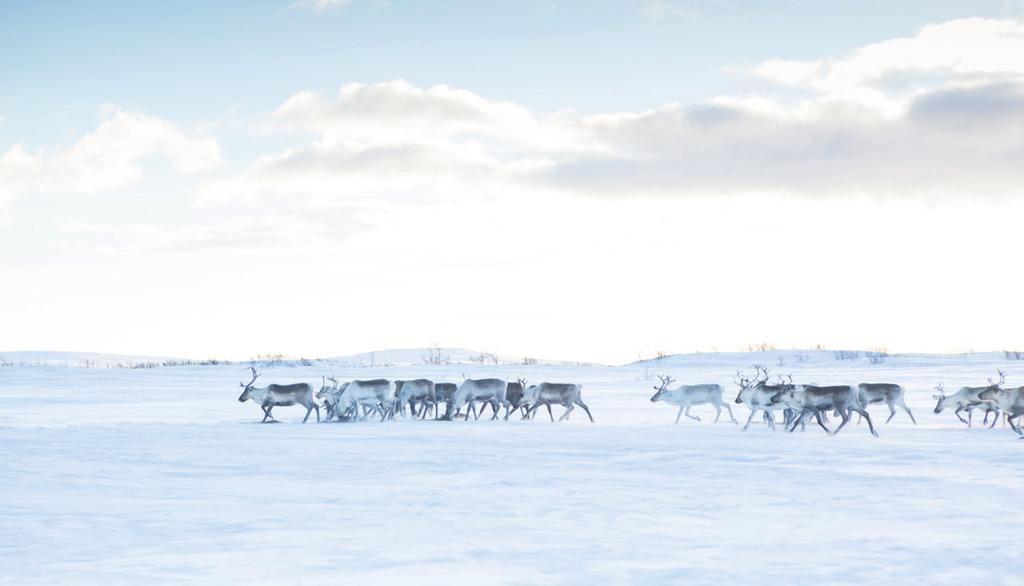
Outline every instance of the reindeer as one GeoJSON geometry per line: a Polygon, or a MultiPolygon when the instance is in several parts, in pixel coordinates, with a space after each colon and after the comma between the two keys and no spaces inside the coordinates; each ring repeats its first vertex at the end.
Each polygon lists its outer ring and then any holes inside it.
{"type": "Polygon", "coordinates": [[[339,383],[338,379],[334,377],[322,377],[323,381],[323,385],[316,395],[316,398],[322,401],[327,412],[324,420],[329,421],[333,418],[337,418],[340,422],[347,415],[337,408],[342,394],[348,386],[349,382],[339,383]],[[327,385],[328,380],[333,384],[327,385]]]}
{"type": "Polygon", "coordinates": [[[527,416],[532,417],[537,408],[542,404],[547,405],[550,413],[550,404],[562,404],[566,409],[559,421],[566,420],[577,405],[583,408],[593,424],[594,420],[588,406],[582,401],[581,396],[582,385],[574,384],[552,383],[543,382],[537,385],[531,385],[524,392],[520,407],[528,407],[527,416]]]}
{"type": "Polygon", "coordinates": [[[265,415],[261,423],[265,423],[269,418],[272,422],[276,422],[271,413],[274,406],[289,406],[298,404],[307,408],[303,423],[308,420],[311,411],[315,409],[318,423],[320,419],[319,406],[314,399],[312,386],[306,383],[300,383],[285,385],[271,384],[266,387],[258,388],[253,386],[259,375],[254,367],[250,367],[252,379],[249,383],[239,382],[244,389],[238,399],[240,403],[251,399],[259,404],[265,415]]]}
{"type": "Polygon", "coordinates": [[[793,432],[797,426],[809,414],[813,413],[819,425],[830,435],[836,435],[851,419],[850,412],[857,412],[866,419],[872,436],[879,437],[869,415],[860,403],[858,391],[854,386],[833,386],[793,385],[776,396],[775,401],[788,405],[799,413],[797,420],[791,424],[788,431],[793,432]],[[835,430],[829,430],[822,418],[823,412],[836,412],[843,420],[835,430]]]}
{"type": "Polygon", "coordinates": [[[882,403],[887,404],[890,410],[890,415],[885,423],[889,423],[896,414],[895,405],[899,405],[908,415],[916,426],[916,420],[911,411],[904,401],[904,390],[899,384],[885,383],[862,383],[858,385],[858,399],[861,405],[865,408],[871,404],[882,403]]]}
{"type": "Polygon", "coordinates": [[[395,406],[394,387],[392,382],[384,379],[362,380],[351,381],[340,395],[336,408],[344,411],[353,410],[355,418],[359,419],[358,407],[364,408],[363,418],[371,411],[381,411],[381,422],[393,415],[395,406]]]}
{"type": "Polygon", "coordinates": [[[454,383],[445,382],[441,383],[435,383],[434,387],[435,393],[435,418],[440,418],[439,404],[443,403],[447,404],[451,402],[453,396],[457,389],[457,385],[454,383]]]}
{"type": "Polygon", "coordinates": [[[674,424],[678,424],[680,417],[685,414],[689,418],[700,421],[699,416],[690,415],[689,410],[693,405],[711,404],[716,410],[715,424],[719,421],[722,406],[726,408],[733,423],[738,424],[731,411],[731,407],[722,399],[723,391],[722,385],[714,384],[682,385],[674,389],[667,388],[675,380],[671,377],[658,375],[661,384],[653,387],[657,392],[649,399],[653,404],[659,401],[679,407],[674,424]]]}
{"type": "Polygon", "coordinates": [[[940,382],[935,388],[938,393],[932,396],[937,400],[934,413],[938,414],[948,407],[955,407],[954,414],[962,422],[972,428],[973,416],[973,410],[978,407],[986,410],[982,425],[986,424],[990,413],[996,413],[992,423],[989,427],[993,427],[999,418],[999,407],[992,403],[983,401],[979,398],[979,394],[988,389],[999,386],[1005,379],[1005,374],[999,369],[1000,380],[998,383],[989,378],[989,386],[977,387],[962,386],[957,392],[950,395],[943,395],[944,384],[940,382]],[[966,421],[960,413],[966,410],[968,414],[966,421]]]}
{"type": "Polygon", "coordinates": [[[774,400],[779,393],[793,387],[791,375],[787,381],[780,376],[780,384],[774,385],[768,385],[769,375],[768,369],[755,364],[755,377],[753,381],[743,376],[742,370],[737,370],[734,381],[740,388],[735,400],[737,404],[746,403],[751,410],[749,417],[742,429],[744,432],[748,429],[758,411],[762,411],[764,420],[771,430],[775,430],[775,421],[774,412],[779,409],[784,411],[784,426],[788,426],[796,416],[795,412],[790,408],[774,400]]]}
{"type": "MultiPolygon", "coordinates": [[[[508,382],[506,389],[506,400],[509,402],[510,412],[521,411],[525,417],[527,409],[522,404],[523,395],[527,386],[527,379],[521,378],[517,378],[515,382],[508,382]]],[[[506,413],[506,420],[507,418],[509,413],[506,413]]]]}
{"type": "Polygon", "coordinates": [[[993,385],[978,393],[978,399],[986,403],[994,405],[1007,415],[1006,420],[1015,433],[1024,437],[1024,433],[1021,429],[1014,421],[1024,414],[1024,386],[1008,389],[1004,389],[997,385],[993,385]]]}
{"type": "MultiPolygon", "coordinates": [[[[494,401],[503,406],[508,407],[506,396],[506,380],[492,378],[490,379],[466,379],[461,383],[449,402],[446,410],[445,419],[451,419],[463,406],[467,406],[466,421],[469,417],[471,411],[476,419],[480,418],[475,406],[478,401],[486,403],[494,401]]],[[[497,410],[492,418],[497,420],[497,410]]]]}
{"type": "Polygon", "coordinates": [[[426,379],[416,379],[408,381],[395,381],[396,391],[396,407],[403,412],[406,404],[408,404],[413,417],[425,418],[428,408],[434,407],[436,416],[435,384],[431,381],[426,379]],[[421,406],[417,414],[416,403],[420,402],[421,406]]]}

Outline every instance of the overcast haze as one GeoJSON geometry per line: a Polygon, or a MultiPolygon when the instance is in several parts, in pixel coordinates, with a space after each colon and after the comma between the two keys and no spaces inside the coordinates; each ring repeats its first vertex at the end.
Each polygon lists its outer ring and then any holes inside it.
{"type": "Polygon", "coordinates": [[[1024,217],[1024,4],[1013,2],[789,2],[689,1],[516,3],[289,0],[162,5],[4,3],[0,17],[0,350],[68,350],[243,359],[257,353],[326,356],[435,343],[526,356],[625,362],[656,351],[738,350],[751,343],[949,352],[1022,348],[1020,220],[1024,217]]]}

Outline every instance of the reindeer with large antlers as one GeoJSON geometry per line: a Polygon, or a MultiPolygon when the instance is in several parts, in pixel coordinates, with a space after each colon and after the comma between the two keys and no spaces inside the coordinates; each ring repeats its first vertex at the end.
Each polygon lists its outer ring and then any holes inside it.
{"type": "Polygon", "coordinates": [[[775,398],[783,391],[794,387],[791,376],[788,376],[788,381],[780,376],[780,384],[774,385],[767,384],[770,378],[768,369],[760,365],[754,364],[755,372],[754,379],[746,378],[741,370],[737,370],[734,381],[740,388],[735,400],[737,404],[747,404],[751,412],[742,430],[746,431],[758,412],[762,410],[764,420],[771,430],[775,430],[775,421],[774,412],[778,410],[784,412],[784,424],[788,426],[795,417],[795,413],[785,405],[778,403],[775,398]]]}
{"type": "Polygon", "coordinates": [[[240,403],[249,400],[259,403],[264,413],[264,417],[261,423],[267,422],[267,420],[276,421],[272,415],[272,409],[277,406],[289,406],[299,404],[307,408],[303,423],[307,421],[311,413],[315,408],[318,423],[320,419],[319,405],[314,399],[312,386],[306,383],[300,383],[285,385],[272,384],[258,389],[254,384],[259,375],[254,366],[250,367],[252,378],[249,383],[241,382],[240,384],[244,389],[238,399],[240,403]]]}
{"type": "Polygon", "coordinates": [[[716,412],[714,423],[718,423],[721,413],[721,408],[725,407],[732,422],[738,424],[734,417],[730,406],[722,399],[723,389],[720,384],[708,384],[682,385],[673,389],[668,388],[675,380],[670,376],[658,376],[661,385],[655,385],[656,392],[650,399],[652,403],[662,402],[680,407],[674,423],[678,424],[680,417],[684,415],[699,422],[700,418],[689,413],[691,407],[696,405],[709,404],[715,408],[716,412]]]}

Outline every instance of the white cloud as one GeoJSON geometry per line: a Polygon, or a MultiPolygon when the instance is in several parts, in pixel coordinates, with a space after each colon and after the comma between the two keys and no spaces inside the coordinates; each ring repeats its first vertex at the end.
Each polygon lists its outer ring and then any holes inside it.
{"type": "MultiPolygon", "coordinates": [[[[207,202],[264,196],[271,198],[307,197],[331,200],[371,199],[413,201],[485,197],[493,193],[523,193],[546,189],[617,196],[655,194],[683,196],[765,192],[811,195],[861,195],[933,197],[1019,194],[1024,180],[1024,166],[1017,164],[1024,149],[1024,86],[1012,74],[965,82],[960,76],[904,96],[884,85],[845,86],[836,91],[818,91],[819,79],[828,79],[836,65],[820,61],[776,70],[775,77],[795,83],[801,80],[813,95],[786,101],[762,96],[723,96],[693,105],[672,104],[646,111],[581,116],[569,110],[543,116],[515,103],[487,99],[468,91],[444,86],[421,88],[404,81],[344,85],[333,100],[311,92],[296,93],[270,115],[265,128],[316,134],[310,143],[261,159],[242,174],[202,186],[207,202]]],[[[1014,26],[988,24],[988,31],[1014,31],[1014,26]]],[[[879,63],[900,61],[873,56],[879,63]]],[[[876,47],[856,54],[877,54],[876,47]]],[[[984,46],[992,43],[967,36],[984,46]]]]}
{"type": "Polygon", "coordinates": [[[158,118],[107,107],[97,128],[66,147],[43,149],[34,152],[17,143],[0,154],[0,204],[39,193],[96,194],[133,185],[144,175],[143,162],[152,156],[161,156],[169,160],[178,173],[191,174],[210,170],[222,164],[219,145],[215,138],[188,133],[175,124],[158,118]]]}
{"type": "Polygon", "coordinates": [[[892,91],[934,88],[954,80],[992,81],[1024,78],[1024,21],[968,18],[925,26],[914,37],[898,38],[864,46],[839,59],[803,61],[769,60],[754,69],[756,75],[777,83],[810,88],[821,92],[836,93],[867,87],[878,88],[892,91]]]}

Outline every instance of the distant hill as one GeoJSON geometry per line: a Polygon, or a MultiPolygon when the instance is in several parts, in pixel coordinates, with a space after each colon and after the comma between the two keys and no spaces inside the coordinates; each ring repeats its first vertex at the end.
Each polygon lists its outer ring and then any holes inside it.
{"type": "Polygon", "coordinates": [[[666,355],[662,357],[640,360],[624,365],[643,367],[685,367],[691,365],[706,365],[720,363],[724,365],[747,364],[759,364],[775,370],[782,368],[825,366],[842,362],[853,365],[931,366],[952,363],[961,364],[965,362],[982,363],[1005,361],[1004,352],[981,352],[962,354],[894,353],[865,350],[776,349],[764,351],[742,352],[702,352],[666,355]]]}
{"type": "Polygon", "coordinates": [[[61,366],[80,367],[85,366],[101,368],[114,367],[121,365],[151,363],[184,362],[183,358],[114,354],[87,352],[50,351],[15,351],[13,352],[0,352],[0,364],[52,366],[61,366]]]}
{"type": "Polygon", "coordinates": [[[329,361],[356,366],[385,366],[389,365],[400,366],[434,364],[522,364],[528,360],[534,364],[564,364],[566,361],[497,354],[462,348],[408,348],[404,349],[394,349],[380,350],[344,356],[324,358],[329,361]]]}
{"type": "MultiPolygon", "coordinates": [[[[312,359],[303,359],[283,356],[279,358],[263,357],[254,360],[259,363],[270,363],[290,365],[320,361],[329,362],[344,366],[368,367],[459,364],[523,364],[528,361],[532,364],[550,365],[575,364],[575,362],[502,355],[461,348],[408,348],[380,350],[350,355],[312,359]]],[[[0,353],[0,366],[55,366],[100,368],[180,366],[223,363],[228,361],[193,360],[174,357],[83,352],[45,351],[13,351],[0,353]]],[[[234,363],[245,363],[249,361],[241,360],[234,363]]]]}

